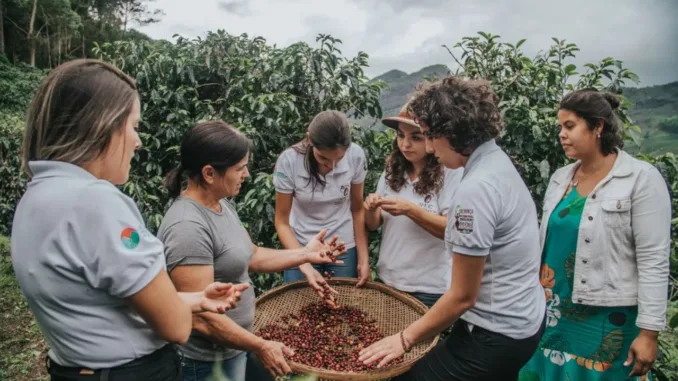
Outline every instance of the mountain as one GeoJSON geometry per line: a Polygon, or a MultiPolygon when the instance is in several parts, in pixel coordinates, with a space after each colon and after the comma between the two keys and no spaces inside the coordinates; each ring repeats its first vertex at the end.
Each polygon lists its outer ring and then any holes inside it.
{"type": "MultiPolygon", "coordinates": [[[[657,123],[664,118],[678,115],[678,81],[663,85],[638,88],[623,88],[623,95],[628,98],[631,103],[629,114],[634,123],[641,127],[642,142],[640,149],[631,143],[625,148],[632,153],[636,153],[640,151],[644,153],[660,154],[666,152],[673,152],[678,154],[678,135],[663,131],[657,128],[657,123]]],[[[383,111],[384,117],[397,115],[407,98],[415,89],[416,85],[428,77],[439,77],[449,74],[449,69],[444,65],[432,65],[410,74],[394,69],[376,77],[371,80],[373,82],[381,80],[387,84],[380,97],[380,103],[383,111]]],[[[361,118],[355,122],[364,126],[369,126],[376,130],[382,131],[387,128],[376,119],[372,118],[361,118]]]]}

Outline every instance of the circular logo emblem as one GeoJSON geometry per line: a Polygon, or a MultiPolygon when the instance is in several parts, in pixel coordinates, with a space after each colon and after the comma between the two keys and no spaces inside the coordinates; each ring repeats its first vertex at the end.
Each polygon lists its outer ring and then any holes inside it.
{"type": "Polygon", "coordinates": [[[138,246],[140,239],[139,235],[135,229],[129,227],[124,229],[121,233],[121,239],[124,246],[129,249],[132,249],[138,246]]]}
{"type": "Polygon", "coordinates": [[[433,196],[429,194],[429,195],[426,196],[424,200],[426,202],[424,203],[429,203],[431,201],[432,197],[433,196]]]}

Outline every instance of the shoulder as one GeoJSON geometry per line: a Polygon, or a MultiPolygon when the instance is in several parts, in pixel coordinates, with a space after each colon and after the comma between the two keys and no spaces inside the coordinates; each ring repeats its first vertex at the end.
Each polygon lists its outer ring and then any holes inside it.
{"type": "Polygon", "coordinates": [[[557,182],[560,183],[564,181],[569,181],[572,174],[578,164],[574,162],[559,168],[552,174],[549,180],[549,185],[557,182]]]}
{"type": "Polygon", "coordinates": [[[347,156],[355,160],[364,160],[366,156],[364,150],[361,146],[356,143],[351,143],[348,150],[347,151],[347,156]]]}
{"type": "Polygon", "coordinates": [[[78,214],[83,213],[87,215],[103,215],[109,217],[119,216],[121,214],[127,214],[131,213],[140,219],[141,215],[135,201],[108,181],[102,180],[94,180],[85,184],[80,189],[75,210],[78,214]]]}
{"type": "Polygon", "coordinates": [[[443,172],[444,186],[451,186],[460,183],[463,176],[464,171],[463,167],[456,169],[450,169],[445,167],[443,172]]]}

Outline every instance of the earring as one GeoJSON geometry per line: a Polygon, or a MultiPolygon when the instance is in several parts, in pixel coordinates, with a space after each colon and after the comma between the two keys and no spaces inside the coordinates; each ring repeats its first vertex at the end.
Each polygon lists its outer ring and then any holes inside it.
{"type": "Polygon", "coordinates": [[[601,135],[599,134],[597,134],[597,138],[600,139],[601,135]]]}

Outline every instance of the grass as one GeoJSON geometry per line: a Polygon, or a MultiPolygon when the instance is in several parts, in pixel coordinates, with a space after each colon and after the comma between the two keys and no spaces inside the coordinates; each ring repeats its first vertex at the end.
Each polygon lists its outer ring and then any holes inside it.
{"type": "Polygon", "coordinates": [[[10,380],[15,381],[29,381],[49,380],[44,365],[47,347],[42,335],[24,298],[20,291],[12,270],[11,263],[8,253],[9,239],[0,236],[0,301],[0,328],[0,381],[10,380]]]}

